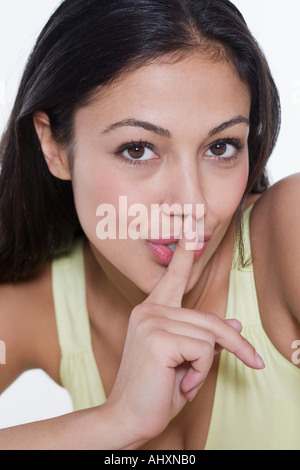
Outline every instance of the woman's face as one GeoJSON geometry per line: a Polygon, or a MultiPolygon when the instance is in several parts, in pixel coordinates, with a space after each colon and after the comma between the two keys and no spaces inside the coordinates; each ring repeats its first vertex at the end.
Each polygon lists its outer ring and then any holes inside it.
{"type": "Polygon", "coordinates": [[[83,228],[99,261],[115,267],[120,275],[124,275],[146,293],[150,292],[164,272],[172,256],[172,252],[161,239],[163,233],[155,233],[163,220],[166,228],[164,236],[171,239],[173,235],[178,235],[187,215],[192,214],[205,241],[204,247],[195,259],[187,290],[192,288],[221,242],[244,193],[248,177],[248,153],[247,142],[249,129],[250,95],[247,87],[239,78],[230,63],[223,61],[213,63],[196,54],[175,63],[161,61],[142,67],[115,83],[102,89],[92,103],[78,111],[75,117],[75,133],[74,156],[72,176],[76,208],[83,228]]]}

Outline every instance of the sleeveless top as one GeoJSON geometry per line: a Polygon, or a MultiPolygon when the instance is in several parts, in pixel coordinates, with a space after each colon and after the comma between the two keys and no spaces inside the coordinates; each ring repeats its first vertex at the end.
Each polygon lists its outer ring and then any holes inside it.
{"type": "MultiPolygon", "coordinates": [[[[230,277],[226,318],[236,318],[243,324],[242,334],[255,348],[262,357],[266,366],[264,370],[254,370],[246,366],[232,354],[224,350],[221,354],[210,426],[205,449],[210,450],[300,450],[300,370],[279,353],[270,340],[264,330],[260,318],[252,263],[245,268],[237,268],[238,251],[235,247],[230,277]]],[[[75,410],[101,405],[106,399],[103,387],[92,349],[90,328],[86,302],[85,277],[83,251],[83,240],[76,242],[71,254],[55,259],[52,264],[52,282],[58,334],[61,351],[60,375],[62,384],[70,393],[75,410]]],[[[243,233],[246,256],[251,254],[249,223],[252,206],[245,211],[243,219],[243,233]]],[[[291,357],[293,352],[291,344],[291,357]]]]}

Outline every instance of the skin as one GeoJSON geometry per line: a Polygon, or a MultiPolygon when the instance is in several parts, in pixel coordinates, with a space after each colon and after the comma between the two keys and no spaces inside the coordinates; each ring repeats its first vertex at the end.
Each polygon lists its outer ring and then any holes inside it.
{"type": "MultiPolygon", "coordinates": [[[[211,238],[205,254],[193,268],[187,289],[191,290],[199,280],[204,269],[223,238],[244,192],[248,176],[247,138],[249,130],[246,123],[239,123],[210,137],[209,132],[218,126],[239,116],[249,119],[250,99],[247,87],[240,82],[231,66],[223,62],[214,64],[196,57],[173,64],[161,62],[140,69],[114,86],[101,92],[92,105],[80,110],[75,119],[76,138],[72,176],[75,201],[80,220],[94,253],[100,264],[105,266],[108,276],[112,270],[116,284],[122,284],[124,276],[132,282],[130,292],[126,291],[132,305],[136,305],[136,286],[148,295],[166,270],[154,261],[144,240],[97,240],[95,228],[95,215],[98,204],[109,203],[118,208],[118,195],[127,195],[129,205],[141,202],[150,212],[151,204],[193,204],[191,215],[196,218],[195,209],[196,203],[205,205],[205,231],[211,238]],[[229,137],[240,140],[244,147],[235,162],[228,163],[204,156],[209,146],[216,140],[229,137]],[[142,165],[129,166],[123,159],[114,156],[115,150],[123,144],[132,142],[147,141],[155,146],[155,151],[146,150],[147,161],[142,165]],[[163,137],[152,132],[130,126],[118,127],[110,131],[104,132],[113,124],[131,118],[147,121],[167,130],[173,137],[163,137]],[[147,262],[147,270],[141,270],[141,258],[147,262]]],[[[228,153],[233,154],[236,150],[228,145],[228,153]]]]}
{"type": "MultiPolygon", "coordinates": [[[[88,240],[85,247],[87,302],[90,319],[93,348],[108,399],[104,405],[56,419],[0,431],[0,445],[4,448],[36,448],[183,449],[204,448],[209,425],[217,374],[219,351],[225,347],[249,367],[260,369],[264,366],[254,349],[241,335],[242,326],[236,321],[225,319],[228,286],[234,239],[234,215],[245,190],[248,174],[248,157],[247,146],[250,99],[247,87],[237,76],[230,63],[224,61],[212,63],[205,58],[194,55],[176,63],[165,60],[141,68],[121,79],[117,84],[101,90],[93,102],[76,113],[73,169],[69,171],[67,151],[52,138],[47,116],[41,112],[35,114],[34,121],[50,171],[57,177],[72,180],[77,211],[88,240]],[[138,202],[150,208],[151,203],[191,203],[193,209],[189,215],[193,230],[199,225],[194,208],[199,201],[205,206],[205,232],[211,236],[202,256],[195,262],[192,250],[186,250],[186,237],[180,239],[168,269],[157,262],[149,251],[145,240],[99,240],[96,235],[96,208],[103,202],[118,205],[118,195],[128,196],[128,205],[138,202]],[[128,164],[116,149],[130,141],[152,143],[155,150],[146,150],[147,163],[141,166],[128,164]],[[224,164],[211,153],[213,143],[227,138],[239,140],[243,146],[238,150],[226,147],[236,158],[224,164]],[[146,121],[168,131],[169,136],[134,126],[110,126],[128,119],[146,121]],[[244,122],[235,123],[211,135],[219,126],[242,116],[244,122]]],[[[263,325],[272,342],[285,357],[291,359],[291,342],[300,337],[299,318],[299,261],[294,251],[284,247],[297,246],[296,233],[287,230],[291,222],[300,230],[298,207],[300,196],[298,176],[272,187],[263,197],[248,197],[247,205],[256,202],[251,217],[251,233],[256,283],[263,325]]],[[[59,383],[59,351],[51,290],[51,272],[48,264],[36,279],[14,286],[2,286],[0,295],[1,337],[7,343],[9,362],[1,372],[0,386],[3,390],[20,372],[31,367],[41,367],[59,383]]]]}

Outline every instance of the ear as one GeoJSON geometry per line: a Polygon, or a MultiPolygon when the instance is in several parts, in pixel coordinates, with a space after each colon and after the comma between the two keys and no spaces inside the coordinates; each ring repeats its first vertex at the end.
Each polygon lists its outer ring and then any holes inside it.
{"type": "Polygon", "coordinates": [[[71,175],[68,162],[68,157],[66,149],[59,143],[53,137],[48,116],[45,112],[39,111],[33,114],[33,121],[35,128],[37,134],[40,141],[41,146],[46,162],[51,173],[56,177],[63,180],[71,180],[71,175]]]}

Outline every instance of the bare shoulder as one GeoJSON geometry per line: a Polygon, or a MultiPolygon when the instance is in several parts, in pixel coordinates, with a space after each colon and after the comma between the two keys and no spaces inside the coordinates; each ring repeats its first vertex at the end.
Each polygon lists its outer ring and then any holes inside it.
{"type": "Polygon", "coordinates": [[[256,204],[255,210],[259,212],[266,211],[272,216],[276,216],[280,213],[282,218],[293,216],[299,212],[300,190],[300,173],[297,173],[281,180],[269,188],[267,192],[260,198],[258,204],[256,204]]]}
{"type": "Polygon", "coordinates": [[[300,173],[284,179],[280,181],[270,188],[257,202],[253,210],[251,227],[253,231],[256,243],[259,240],[268,258],[268,265],[278,268],[277,275],[283,275],[287,282],[283,284],[290,284],[294,285],[297,280],[299,287],[300,263],[300,246],[299,241],[300,219],[300,173]]]}
{"type": "Polygon", "coordinates": [[[280,181],[273,186],[256,202],[251,215],[251,238],[256,286],[263,324],[272,341],[285,356],[289,358],[291,341],[300,338],[300,245],[299,241],[300,225],[300,174],[296,174],[280,181]]]}
{"type": "Polygon", "coordinates": [[[52,290],[51,265],[49,262],[36,278],[27,281],[11,284],[0,284],[0,339],[5,346],[6,358],[6,364],[0,368],[0,393],[24,371],[33,368],[43,368],[54,380],[58,381],[59,359],[60,354],[56,329],[52,290]]]}

